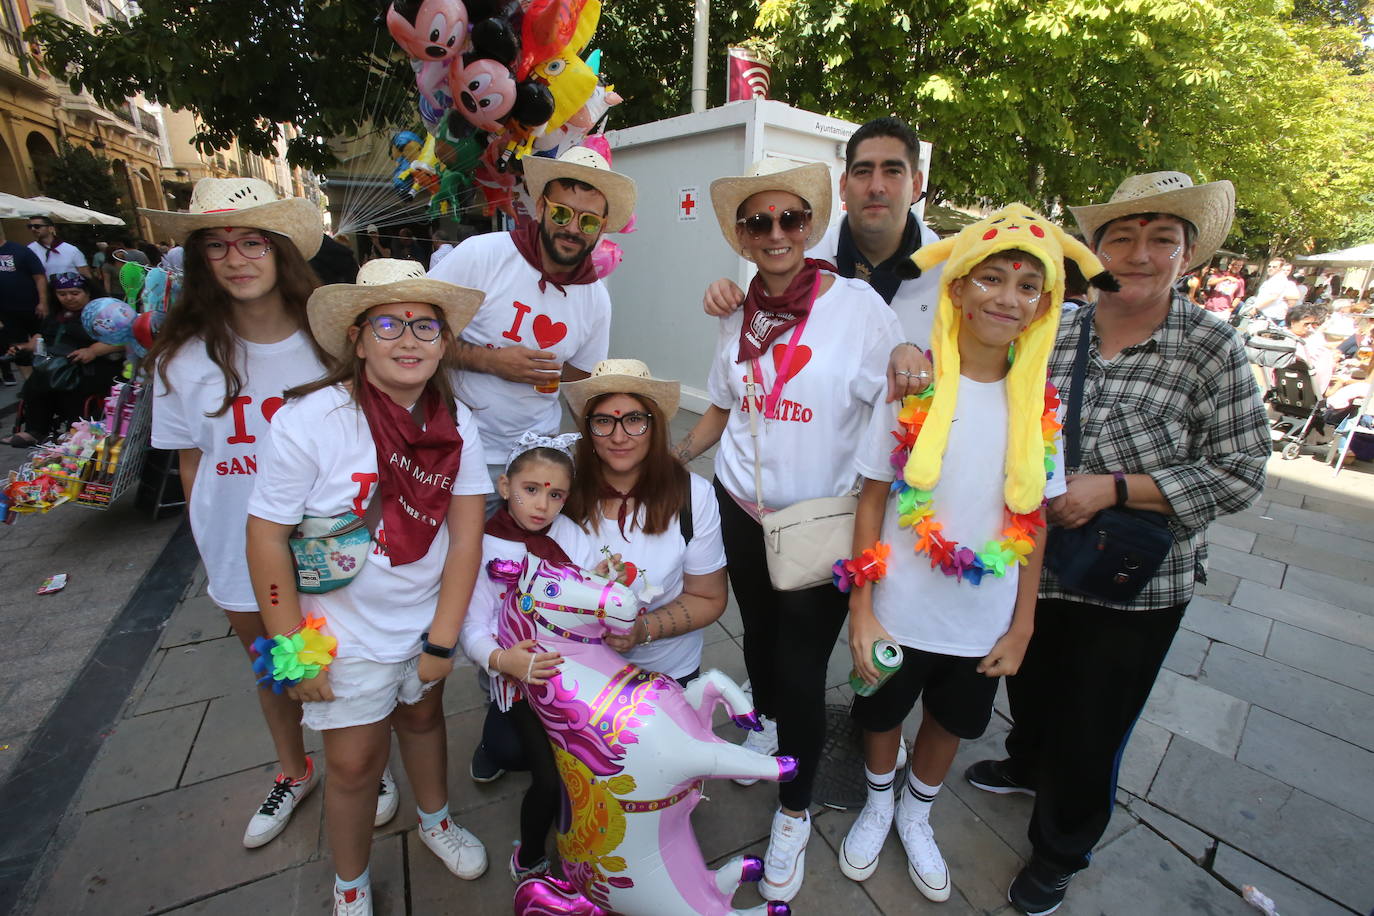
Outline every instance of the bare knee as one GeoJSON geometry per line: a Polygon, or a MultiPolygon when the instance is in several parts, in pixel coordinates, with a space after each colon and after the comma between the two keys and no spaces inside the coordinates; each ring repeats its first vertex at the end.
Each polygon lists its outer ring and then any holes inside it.
{"type": "Polygon", "coordinates": [[[444,720],[442,703],[435,693],[440,687],[436,687],[416,704],[399,704],[392,713],[392,725],[395,730],[408,736],[424,736],[444,728],[444,720]]]}
{"type": "Polygon", "coordinates": [[[341,758],[327,756],[327,786],[345,792],[375,791],[386,762],[385,757],[379,754],[367,753],[341,758]]]}

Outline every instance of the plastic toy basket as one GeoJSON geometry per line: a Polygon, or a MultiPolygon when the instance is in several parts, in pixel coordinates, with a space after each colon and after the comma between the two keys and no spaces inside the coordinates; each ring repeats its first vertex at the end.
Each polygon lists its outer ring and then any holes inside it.
{"type": "MultiPolygon", "coordinates": [[[[105,448],[100,454],[90,460],[85,479],[76,503],[91,509],[106,509],[126,492],[136,486],[149,448],[152,406],[151,385],[143,387],[144,393],[135,404],[126,435],[105,448]]],[[[122,408],[133,386],[125,386],[118,405],[122,408]]]]}

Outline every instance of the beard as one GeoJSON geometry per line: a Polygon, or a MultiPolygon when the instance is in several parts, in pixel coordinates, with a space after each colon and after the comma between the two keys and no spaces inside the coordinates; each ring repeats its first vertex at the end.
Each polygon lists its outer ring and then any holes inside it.
{"type": "Polygon", "coordinates": [[[588,255],[592,246],[580,232],[557,232],[551,233],[547,225],[541,221],[539,231],[542,248],[549,259],[560,266],[571,268],[576,266],[588,255]],[[570,256],[562,254],[555,245],[555,238],[579,244],[578,252],[570,256]]]}

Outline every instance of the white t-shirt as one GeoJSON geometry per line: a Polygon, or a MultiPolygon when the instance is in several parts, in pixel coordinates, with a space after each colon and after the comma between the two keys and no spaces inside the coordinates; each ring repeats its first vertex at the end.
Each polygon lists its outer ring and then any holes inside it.
{"type": "MultiPolygon", "coordinates": [[[[943,267],[942,263],[922,272],[920,277],[900,283],[890,305],[901,324],[905,340],[928,348],[939,297],[939,280],[943,267]]],[[[837,256],[840,222],[833,224],[818,244],[806,253],[808,257],[826,260],[833,264],[838,264],[837,256]]],[[[921,247],[939,241],[939,235],[918,220],[921,247]]]]}
{"type": "MultiPolygon", "coordinates": [[[[886,391],[886,368],[891,349],[904,338],[893,312],[865,281],[836,277],[830,289],[816,299],[797,348],[773,419],[763,418],[763,401],[775,384],[777,369],[795,329],[784,332],[759,361],[763,384],[756,392],[763,497],[766,508],[779,509],[805,499],[844,495],[855,482],[853,455],[858,439],[867,425],[873,406],[881,401],[886,391]]],[[[754,499],[754,445],[744,404],[746,376],[750,374],[750,363],[736,363],[743,308],[721,319],[715,358],[707,382],[712,403],[730,413],[715,459],[715,473],[727,490],[752,506],[754,499]]]]}
{"type": "Polygon", "coordinates": [[[429,269],[432,270],[450,253],[454,250],[454,245],[450,243],[444,243],[435,247],[430,256],[429,269]]]}
{"type": "MultiPolygon", "coordinates": [[[[891,546],[887,575],[874,585],[873,606],[877,619],[898,644],[950,656],[983,657],[1009,628],[1014,610],[1020,566],[1014,566],[1004,577],[985,575],[977,587],[932,568],[926,555],[914,555],[915,529],[899,527],[893,498],[889,496],[879,540],[891,546]]],[[[1004,469],[1007,440],[1006,380],[984,384],[961,377],[955,414],[934,495],[936,515],[946,537],[979,553],[989,540],[1001,541],[1005,526],[1004,469]]],[[[876,408],[856,456],[857,469],[868,479],[891,482],[896,474],[890,462],[899,403],[876,408]]],[[[1055,469],[1045,488],[1046,500],[1066,492],[1061,442],[1054,457],[1055,469]]]]}
{"type": "Polygon", "coordinates": [[[35,240],[27,245],[44,266],[46,274],[50,277],[62,273],[79,273],[79,268],[89,266],[86,257],[78,248],[70,243],[60,241],[55,250],[48,249],[35,240]]]}
{"type": "MultiPolygon", "coordinates": [[[[677,516],[665,532],[648,536],[636,527],[644,521],[645,509],[638,506],[634,519],[626,518],[627,539],[622,537],[615,518],[603,518],[589,536],[599,552],[603,545],[644,572],[649,583],[664,590],[663,594],[647,605],[644,614],[662,607],[682,595],[684,574],[703,575],[722,569],[726,562],[720,526],[719,508],[710,482],[695,474],[690,474],[693,540],[685,544],[677,516]]],[[[660,639],[634,648],[624,656],[641,668],[679,679],[699,669],[704,641],[702,629],[676,636],[660,639]]]]}
{"type": "MultiPolygon", "coordinates": [[[[465,341],[492,349],[516,345],[554,352],[558,361],[588,372],[608,356],[611,302],[603,281],[564,287],[566,295],[549,283],[543,293],[539,288],[540,275],[517,250],[509,233],[493,233],[471,237],[460,245],[429,273],[432,278],[485,291],[487,298],[460,336],[465,341]]],[[[532,384],[512,382],[485,373],[457,371],[454,384],[463,400],[474,408],[487,459],[493,463],[503,463],[518,437],[528,429],[545,436],[558,432],[561,410],[557,392],[539,393],[532,384]]]]}
{"type": "MultiPolygon", "coordinates": [[[[378,464],[376,449],[365,415],[346,389],[336,386],[317,391],[283,406],[275,421],[273,437],[263,453],[260,474],[247,510],[250,514],[278,524],[295,525],[304,517],[334,517],[350,511],[363,515],[377,492],[378,464]]],[[[302,612],[325,617],[327,633],[338,638],[338,658],[355,657],[386,663],[407,660],[420,652],[420,637],[433,621],[449,540],[447,524],[440,524],[424,558],[395,568],[386,553],[386,525],[379,520],[368,557],[357,576],[346,586],[321,595],[300,594],[302,612]]],[[[457,403],[457,422],[463,442],[459,469],[448,489],[455,495],[484,495],[491,487],[471,410],[457,403]]]]}
{"type": "MultiPolygon", "coordinates": [[[[520,561],[528,554],[523,542],[511,541],[484,534],[482,559],[469,607],[460,632],[460,642],[466,655],[477,665],[492,675],[491,694],[494,699],[498,696],[497,672],[487,666],[493,652],[501,648],[497,638],[499,617],[505,593],[504,584],[493,581],[486,572],[488,562],[497,559],[520,561]]],[[[553,520],[549,533],[574,563],[587,570],[593,569],[601,559],[589,538],[576,523],[561,515],[553,520]]]]}
{"type": "Polygon", "coordinates": [[[1301,301],[1298,285],[1287,276],[1277,275],[1266,279],[1258,289],[1255,299],[1255,306],[1264,315],[1274,321],[1283,321],[1291,304],[1301,301]]]}
{"type": "Polygon", "coordinates": [[[163,449],[200,449],[202,456],[192,490],[190,518],[194,536],[209,577],[208,593],[218,606],[232,611],[258,612],[245,561],[245,526],[248,502],[258,470],[260,453],[269,437],[271,419],[284,402],[281,394],[287,389],[319,378],[324,371],[305,331],[300,331],[278,342],[264,345],[240,340],[236,365],[243,387],[233,405],[220,416],[207,416],[219,410],[226,392],[221,370],[208,356],[200,339],[185,344],[167,366],[170,388],[162,383],[160,372],[154,374],[152,446],[163,449]]]}

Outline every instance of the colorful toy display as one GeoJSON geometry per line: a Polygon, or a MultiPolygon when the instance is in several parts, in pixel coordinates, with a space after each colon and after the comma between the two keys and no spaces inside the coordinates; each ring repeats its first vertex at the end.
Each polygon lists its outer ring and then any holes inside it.
{"type": "MultiPolygon", "coordinates": [[[[102,297],[90,301],[83,309],[81,318],[83,327],[88,335],[96,341],[117,346],[124,346],[133,339],[133,324],[137,316],[133,307],[123,300],[110,297],[102,297]]],[[[137,296],[133,296],[133,301],[137,301],[137,296]]]]}
{"type": "Polygon", "coordinates": [[[706,671],[685,689],[668,677],[640,669],[601,642],[606,633],[628,633],[653,591],[641,574],[633,587],[527,556],[524,561],[491,561],[486,572],[507,585],[497,639],[506,648],[529,638],[564,657],[560,672],[540,687],[521,686],[546,729],[566,791],[566,802],[558,826],[558,846],[566,881],[548,877],[531,878],[516,888],[515,911],[518,916],[545,914],[623,914],[627,916],[722,916],[734,913],[785,914],[791,911],[785,903],[771,903],[742,911],[734,910],[731,897],[742,882],[760,880],[763,868],[758,857],[738,856],[716,871],[708,870],[690,824],[690,812],[701,802],[703,779],[736,777],[783,781],[795,776],[795,758],[765,756],[718,738],[711,729],[715,706],[724,704],[736,725],[756,729],[761,726],[749,699],[731,679],[717,670],[706,671]]]}

